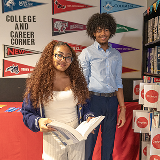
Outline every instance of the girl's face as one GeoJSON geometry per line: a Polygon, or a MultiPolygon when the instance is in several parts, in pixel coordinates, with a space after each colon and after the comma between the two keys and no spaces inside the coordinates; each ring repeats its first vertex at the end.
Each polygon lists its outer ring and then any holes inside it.
{"type": "Polygon", "coordinates": [[[68,46],[64,45],[59,46],[55,47],[53,55],[53,64],[56,70],[57,69],[59,71],[64,71],[69,67],[72,62],[72,53],[68,46]]]}

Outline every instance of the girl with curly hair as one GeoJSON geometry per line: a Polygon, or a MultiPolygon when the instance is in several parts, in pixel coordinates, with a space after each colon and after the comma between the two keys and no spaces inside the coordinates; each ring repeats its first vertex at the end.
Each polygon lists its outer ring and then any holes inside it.
{"type": "Polygon", "coordinates": [[[30,76],[27,80],[26,85],[26,90],[24,96],[24,100],[22,106],[23,121],[28,128],[33,131],[36,132],[40,131],[43,132],[43,159],[46,160],[84,160],[85,149],[85,143],[84,141],[74,144],[66,146],[57,140],[55,135],[53,134],[54,128],[47,127],[46,124],[52,122],[52,120],[56,120],[67,124],[75,128],[77,127],[79,123],[83,120],[88,120],[94,116],[92,112],[89,111],[89,92],[87,88],[87,84],[82,72],[75,52],[68,44],[63,42],[51,41],[45,48],[36,66],[30,76]]]}

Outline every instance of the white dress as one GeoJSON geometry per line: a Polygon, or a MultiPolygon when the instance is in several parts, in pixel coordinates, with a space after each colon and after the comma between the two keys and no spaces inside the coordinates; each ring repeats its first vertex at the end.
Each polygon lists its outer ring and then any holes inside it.
{"type": "MultiPolygon", "coordinates": [[[[78,126],[77,107],[76,109],[77,100],[74,100],[74,96],[72,90],[67,90],[69,91],[54,91],[53,96],[53,100],[48,103],[44,105],[44,109],[46,118],[50,118],[51,120],[55,119],[56,120],[67,124],[73,127],[74,128],[76,128],[78,126]]],[[[85,155],[85,141],[82,141],[78,143],[66,146],[60,142],[52,132],[47,132],[49,133],[43,133],[43,159],[46,160],[84,160],[85,155]]]]}

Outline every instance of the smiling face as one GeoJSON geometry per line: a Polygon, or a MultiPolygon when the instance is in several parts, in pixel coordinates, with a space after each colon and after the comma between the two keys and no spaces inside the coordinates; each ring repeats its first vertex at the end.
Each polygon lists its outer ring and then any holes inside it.
{"type": "Polygon", "coordinates": [[[53,61],[53,66],[54,66],[56,70],[61,71],[65,71],[70,65],[72,63],[67,60],[65,59],[68,58],[66,59],[70,59],[72,57],[72,53],[68,46],[64,45],[59,45],[61,46],[56,46],[54,50],[53,61]],[[65,57],[66,57],[66,58],[62,58],[65,57]]]}
{"type": "Polygon", "coordinates": [[[107,44],[108,46],[108,41],[111,35],[111,31],[110,33],[109,29],[103,29],[99,27],[94,34],[95,37],[97,42],[102,45],[103,45],[107,44]]]}

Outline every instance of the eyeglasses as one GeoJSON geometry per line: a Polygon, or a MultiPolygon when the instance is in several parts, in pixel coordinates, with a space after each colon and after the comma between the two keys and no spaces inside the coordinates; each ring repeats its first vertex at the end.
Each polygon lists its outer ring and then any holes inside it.
{"type": "Polygon", "coordinates": [[[73,57],[69,56],[70,57],[65,57],[61,54],[54,54],[55,58],[60,61],[64,59],[66,59],[64,60],[68,63],[71,63],[73,61],[73,57]]]}

